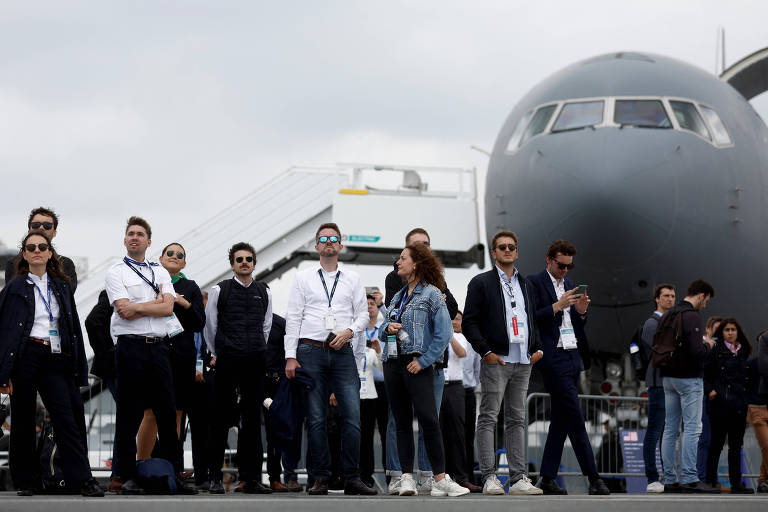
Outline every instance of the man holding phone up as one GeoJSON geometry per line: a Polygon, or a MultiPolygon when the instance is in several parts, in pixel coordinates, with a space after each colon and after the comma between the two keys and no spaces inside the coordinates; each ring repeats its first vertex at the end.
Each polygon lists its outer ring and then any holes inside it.
{"type": "Polygon", "coordinates": [[[328,444],[327,421],[330,392],[334,393],[342,419],[342,464],[346,495],[376,495],[376,490],[368,487],[361,481],[359,469],[360,441],[360,382],[355,359],[362,357],[365,349],[364,337],[358,335],[367,327],[369,319],[365,290],[357,273],[338,267],[338,255],[342,249],[340,229],[333,223],[326,223],[317,228],[315,248],[320,257],[320,263],[298,273],[291,288],[286,318],[285,352],[286,362],[285,373],[288,378],[294,378],[296,369],[300,367],[312,377],[315,386],[308,394],[309,440],[313,464],[312,471],[316,478],[313,487],[308,490],[308,494],[319,495],[328,493],[328,481],[331,475],[331,461],[328,444]]]}
{"type": "Polygon", "coordinates": [[[589,494],[606,495],[610,492],[598,473],[592,448],[585,428],[583,415],[578,400],[578,383],[581,370],[589,368],[590,364],[588,343],[584,329],[587,311],[590,301],[584,284],[577,288],[566,276],[569,270],[574,268],[573,258],[577,250],[571,243],[564,240],[557,240],[551,244],[546,253],[546,269],[540,273],[527,277],[536,292],[536,316],[544,355],[540,363],[546,389],[551,398],[551,421],[542,459],[541,476],[537,486],[547,494],[567,494],[566,490],[559,487],[555,481],[560,463],[566,436],[569,437],[582,472],[590,481],[589,494]]]}

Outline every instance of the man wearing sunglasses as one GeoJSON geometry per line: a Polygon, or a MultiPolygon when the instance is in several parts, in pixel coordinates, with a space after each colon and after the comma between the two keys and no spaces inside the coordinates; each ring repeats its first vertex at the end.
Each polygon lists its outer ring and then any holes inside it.
{"type": "MultiPolygon", "coordinates": [[[[28,231],[42,231],[52,240],[57,235],[58,219],[56,214],[53,210],[43,207],[39,207],[31,210],[28,220],[28,231]]],[[[70,286],[74,296],[77,285],[77,276],[75,266],[72,260],[64,256],[59,256],[64,272],[70,279],[70,286]]],[[[5,272],[5,282],[7,283],[15,276],[15,267],[17,259],[13,258],[7,262],[5,272]]],[[[18,258],[22,257],[19,254],[18,258]]]]}
{"type": "Polygon", "coordinates": [[[273,490],[261,483],[263,454],[261,427],[261,410],[264,397],[264,377],[266,369],[266,347],[272,325],[272,298],[268,286],[251,278],[255,268],[255,249],[248,243],[238,242],[229,249],[229,261],[235,277],[220,282],[209,290],[204,337],[211,353],[210,366],[216,369],[215,398],[216,408],[213,417],[209,494],[224,494],[225,490],[222,483],[222,469],[230,420],[241,412],[242,419],[238,442],[238,470],[244,493],[270,494],[273,490]],[[240,409],[237,403],[238,389],[240,396],[240,409]]]}
{"type": "Polygon", "coordinates": [[[510,495],[542,495],[542,490],[533,485],[527,474],[527,459],[525,453],[525,405],[532,365],[541,359],[542,354],[536,320],[535,293],[532,286],[514,267],[519,255],[517,235],[513,232],[504,230],[495,234],[491,241],[492,255],[495,265],[491,270],[475,276],[468,285],[462,329],[468,341],[484,361],[480,368],[481,398],[477,429],[479,467],[483,477],[483,494],[504,495],[504,489],[496,475],[495,432],[503,400],[504,406],[504,435],[509,471],[510,495]]]}
{"type": "Polygon", "coordinates": [[[359,467],[360,443],[360,387],[356,359],[362,358],[365,350],[365,337],[360,335],[368,325],[369,318],[365,290],[358,273],[338,266],[338,257],[342,247],[340,230],[335,223],[326,223],[317,228],[315,249],[319,255],[319,263],[297,273],[290,292],[286,318],[285,352],[286,362],[285,373],[288,378],[294,378],[296,369],[300,367],[313,379],[315,386],[308,394],[309,441],[313,464],[314,486],[307,491],[314,496],[328,494],[328,482],[331,476],[331,460],[328,443],[327,420],[330,394],[334,392],[341,418],[341,456],[343,475],[345,482],[344,493],[350,495],[376,495],[376,490],[368,487],[361,481],[359,467]]]}
{"type": "Polygon", "coordinates": [[[574,266],[573,260],[577,250],[571,243],[564,240],[557,240],[551,244],[546,253],[546,269],[540,273],[528,277],[535,291],[537,321],[544,355],[540,364],[546,389],[551,398],[551,421],[542,459],[541,477],[537,485],[546,494],[567,494],[566,490],[559,487],[555,481],[560,463],[566,435],[569,438],[583,474],[589,478],[589,494],[606,495],[611,493],[598,473],[592,448],[585,427],[583,415],[578,400],[578,385],[580,372],[589,368],[590,364],[588,343],[584,329],[587,310],[590,300],[586,292],[579,293],[573,282],[565,276],[574,266]]]}

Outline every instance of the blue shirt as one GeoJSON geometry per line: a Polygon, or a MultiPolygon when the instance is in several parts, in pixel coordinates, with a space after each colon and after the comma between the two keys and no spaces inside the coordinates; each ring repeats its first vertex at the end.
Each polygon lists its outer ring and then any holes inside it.
{"type": "Polygon", "coordinates": [[[500,356],[505,363],[517,363],[530,364],[530,359],[528,353],[528,333],[527,316],[524,297],[520,284],[518,270],[515,269],[511,280],[507,279],[506,274],[497,266],[497,270],[501,283],[502,299],[505,309],[505,319],[509,344],[509,351],[507,356],[500,356]],[[513,318],[517,320],[518,336],[514,336],[513,318]],[[514,300],[515,306],[511,307],[514,300]]]}

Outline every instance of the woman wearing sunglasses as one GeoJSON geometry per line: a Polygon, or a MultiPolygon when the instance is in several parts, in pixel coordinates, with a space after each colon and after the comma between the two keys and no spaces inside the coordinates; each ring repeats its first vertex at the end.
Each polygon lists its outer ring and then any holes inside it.
{"type": "Polygon", "coordinates": [[[10,394],[13,413],[13,425],[10,447],[10,470],[14,485],[20,496],[30,496],[41,489],[38,469],[39,461],[35,456],[35,427],[36,397],[39,392],[53,424],[66,486],[63,491],[90,497],[105,496],[103,491],[92,476],[87,452],[84,410],[79,388],[88,384],[88,369],[80,324],[69,282],[47,235],[38,231],[33,231],[24,236],[14,278],[0,291],[0,393],[10,394]]]}
{"type": "MultiPolygon", "coordinates": [[[[176,409],[177,434],[180,435],[182,413],[189,410],[190,402],[193,398],[196,369],[197,352],[194,339],[194,333],[202,331],[205,325],[205,316],[202,293],[195,281],[187,279],[182,271],[186,265],[186,250],[178,243],[171,243],[163,249],[159,262],[169,272],[176,296],[174,312],[184,330],[170,338],[170,359],[174,389],[174,397],[176,409]]],[[[157,426],[152,409],[146,409],[137,440],[138,450],[137,454],[139,461],[150,457],[156,441],[157,426]]],[[[183,446],[179,442],[178,457],[183,457],[183,446]]]]}
{"type": "Polygon", "coordinates": [[[445,287],[441,264],[425,244],[407,245],[397,263],[398,275],[406,280],[406,284],[393,298],[390,311],[380,329],[379,339],[383,346],[384,373],[387,395],[397,428],[398,453],[402,472],[399,495],[418,495],[413,475],[414,446],[413,437],[413,414],[414,410],[423,430],[427,455],[433,470],[435,483],[431,491],[432,496],[459,496],[469,493],[469,489],[458,485],[445,472],[445,461],[442,438],[433,388],[436,369],[432,366],[440,360],[454,333],[442,291],[445,287]]]}

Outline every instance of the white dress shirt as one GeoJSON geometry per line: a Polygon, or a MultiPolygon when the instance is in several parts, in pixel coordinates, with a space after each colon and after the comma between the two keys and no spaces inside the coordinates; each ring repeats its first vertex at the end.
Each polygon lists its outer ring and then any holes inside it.
{"type": "MultiPolygon", "coordinates": [[[[120,261],[109,268],[106,274],[105,281],[109,302],[114,307],[115,300],[124,299],[129,299],[131,303],[142,303],[155,301],[157,296],[153,288],[131,269],[124,261],[120,261]]],[[[168,317],[161,317],[145,316],[131,320],[121,319],[115,307],[111,320],[111,331],[114,338],[120,335],[134,335],[164,337],[167,333],[167,325],[168,317]]],[[[144,260],[149,265],[133,266],[150,281],[154,280],[157,286],[162,285],[162,294],[171,294],[174,300],[176,296],[169,273],[161,265],[144,260]]]]}
{"type": "Polygon", "coordinates": [[[473,388],[477,386],[479,382],[480,369],[482,358],[470,345],[467,350],[467,355],[463,363],[463,384],[464,388],[473,388]]]}
{"type": "Polygon", "coordinates": [[[361,380],[360,399],[374,399],[378,397],[375,385],[373,368],[376,368],[383,373],[383,367],[380,357],[373,348],[366,348],[362,357],[357,361],[358,375],[361,380]],[[363,388],[362,379],[365,379],[365,388],[363,388]]]}
{"type": "Polygon", "coordinates": [[[356,359],[359,361],[365,350],[364,336],[360,336],[368,324],[369,320],[365,290],[358,274],[339,265],[337,271],[325,272],[319,263],[297,273],[290,292],[286,316],[286,334],[284,340],[285,358],[295,358],[299,338],[305,338],[317,341],[325,341],[330,333],[350,329],[353,333],[351,340],[356,359]],[[332,298],[330,311],[335,319],[335,329],[326,329],[325,320],[329,313],[328,296],[323,285],[318,270],[322,273],[329,294],[331,294],[337,272],[340,272],[337,286],[332,298]]]}
{"type": "Polygon", "coordinates": [[[60,315],[60,307],[53,291],[48,296],[48,277],[46,272],[41,278],[29,272],[27,280],[36,285],[34,289],[35,303],[35,309],[33,325],[29,335],[31,337],[47,340],[50,338],[49,329],[57,329],[58,322],[60,315]],[[50,323],[50,317],[41,293],[45,295],[45,300],[50,308],[54,321],[50,323]]]}
{"type": "MultiPolygon", "coordinates": [[[[206,321],[204,331],[204,337],[207,345],[213,357],[216,357],[215,346],[215,339],[217,331],[218,321],[218,300],[220,293],[220,288],[218,284],[212,287],[209,291],[207,304],[205,310],[206,321]]],[[[265,343],[268,342],[272,324],[273,308],[273,303],[271,291],[267,287],[267,300],[268,302],[263,325],[263,331],[265,343]]],[[[233,281],[243,287],[246,285],[234,276],[233,281]]],[[[255,286],[252,280],[251,285],[255,286]]]]}
{"type": "MultiPolygon", "coordinates": [[[[449,358],[447,367],[445,371],[445,382],[462,381],[463,379],[463,372],[464,358],[459,357],[454,350],[452,344],[449,344],[449,358]]],[[[462,333],[454,333],[453,336],[468,354],[473,349],[468,348],[468,343],[462,333]]]]}
{"type": "MultiPolygon", "coordinates": [[[[562,296],[565,292],[564,279],[559,282],[548,272],[548,274],[552,282],[555,291],[558,302],[562,296]]],[[[570,307],[566,307],[563,311],[563,319],[561,324],[561,328],[571,328],[573,327],[570,315],[570,307]]],[[[558,339],[557,348],[563,348],[562,335],[558,339]]]]}

